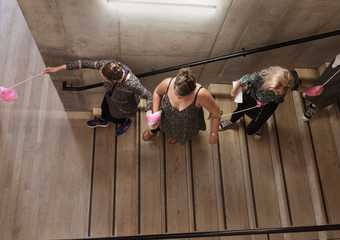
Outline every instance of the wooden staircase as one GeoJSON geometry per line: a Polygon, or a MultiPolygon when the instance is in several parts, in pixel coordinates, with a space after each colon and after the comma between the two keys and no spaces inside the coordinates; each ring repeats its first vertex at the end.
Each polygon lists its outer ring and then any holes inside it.
{"type": "MultiPolygon", "coordinates": [[[[144,111],[138,114],[127,134],[116,138],[113,127],[93,130],[94,152],[92,162],[92,180],[89,228],[88,236],[103,236],[216,230],[309,225],[332,223],[340,223],[340,144],[340,117],[338,105],[324,110],[308,124],[302,121],[302,99],[297,91],[288,95],[275,114],[268,122],[261,140],[256,140],[251,136],[246,136],[243,124],[237,129],[220,133],[219,145],[208,145],[208,131],[202,133],[191,142],[185,145],[171,145],[166,142],[164,136],[160,135],[152,142],[141,141],[141,135],[146,126],[144,111]]],[[[299,234],[273,235],[269,239],[340,239],[340,233],[317,234],[313,233],[301,233],[299,234]]],[[[233,102],[219,93],[228,91],[229,85],[211,85],[209,90],[216,93],[218,103],[225,113],[231,112],[235,107],[233,102]]],[[[250,237],[224,238],[227,239],[250,239],[250,237]]],[[[266,236],[256,236],[255,239],[266,239],[266,236]]]]}

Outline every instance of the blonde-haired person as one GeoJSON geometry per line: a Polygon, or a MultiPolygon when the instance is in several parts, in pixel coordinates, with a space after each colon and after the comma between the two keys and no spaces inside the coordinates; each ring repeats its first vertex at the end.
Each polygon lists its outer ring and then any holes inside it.
{"type": "Polygon", "coordinates": [[[93,69],[97,70],[104,81],[104,86],[106,90],[101,106],[102,112],[101,117],[99,118],[90,119],[87,123],[88,127],[92,128],[101,127],[107,127],[111,121],[116,124],[116,134],[120,135],[127,131],[131,123],[130,118],[135,116],[135,114],[138,110],[138,105],[141,97],[147,99],[147,109],[151,109],[152,103],[152,94],[141,84],[140,80],[136,77],[128,66],[116,60],[100,60],[96,61],[90,60],[76,60],[57,67],[48,67],[43,71],[46,73],[53,73],[64,70],[89,69],[93,69]]]}
{"type": "MultiPolygon", "coordinates": [[[[219,122],[220,118],[220,110],[215,101],[209,92],[199,84],[197,83],[195,77],[187,67],[186,69],[181,69],[175,77],[165,79],[157,86],[153,94],[153,112],[162,111],[160,123],[160,130],[165,133],[168,138],[168,142],[173,144],[177,142],[182,144],[190,140],[197,135],[200,130],[205,130],[206,128],[203,111],[203,108],[206,108],[210,114],[211,122],[211,128],[209,138],[209,143],[213,144],[217,143],[219,122]]],[[[152,130],[148,129],[143,133],[143,138],[146,142],[151,139],[159,129],[152,130]]]]}
{"type": "Polygon", "coordinates": [[[248,135],[256,134],[257,136],[261,136],[263,125],[275,111],[278,105],[283,102],[288,89],[296,90],[300,82],[297,73],[278,66],[271,66],[271,67],[264,69],[259,72],[244,75],[241,79],[237,80],[231,91],[231,96],[235,97],[241,89],[243,93],[243,102],[238,104],[236,109],[230,120],[224,120],[220,122],[220,131],[231,129],[236,127],[236,122],[245,114],[249,116],[252,120],[247,127],[246,131],[248,135]],[[259,106],[256,108],[245,110],[254,106],[259,106]]]}

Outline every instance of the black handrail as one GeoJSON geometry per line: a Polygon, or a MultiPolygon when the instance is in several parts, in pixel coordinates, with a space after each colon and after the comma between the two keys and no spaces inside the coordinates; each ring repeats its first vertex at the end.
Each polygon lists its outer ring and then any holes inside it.
{"type": "MultiPolygon", "coordinates": [[[[278,43],[256,48],[246,50],[245,48],[240,51],[234,52],[229,54],[203,60],[199,61],[195,61],[190,63],[177,65],[147,72],[135,75],[140,78],[168,72],[177,70],[183,68],[188,67],[192,67],[200,65],[234,58],[243,56],[244,57],[252,54],[271,50],[289,46],[300,44],[313,41],[327,38],[335,36],[340,35],[340,30],[335,30],[337,31],[328,32],[314,35],[284,42],[278,43]]],[[[85,90],[99,87],[104,85],[103,81],[98,83],[88,85],[80,86],[72,86],[72,84],[68,85],[66,81],[63,81],[63,90],[68,91],[81,91],[85,90]]]]}
{"type": "Polygon", "coordinates": [[[259,235],[279,234],[290,233],[316,232],[340,230],[340,224],[330,224],[326,225],[302,226],[292,227],[270,228],[239,230],[212,231],[204,232],[173,233],[140,235],[126,236],[99,237],[74,238],[68,240],[84,240],[88,239],[99,240],[130,240],[141,239],[145,240],[166,239],[194,238],[212,237],[233,236],[259,235]]]}

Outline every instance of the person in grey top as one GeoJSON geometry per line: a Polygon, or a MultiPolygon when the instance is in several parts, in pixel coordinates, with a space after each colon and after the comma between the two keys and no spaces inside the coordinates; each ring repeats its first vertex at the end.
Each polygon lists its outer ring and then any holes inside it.
{"type": "Polygon", "coordinates": [[[116,134],[121,135],[127,130],[131,123],[130,117],[133,117],[137,111],[140,98],[145,98],[147,101],[147,110],[152,108],[152,94],[141,84],[140,80],[136,77],[128,66],[115,60],[100,60],[96,61],[88,60],[80,60],[76,61],[73,61],[57,67],[48,67],[43,71],[46,73],[54,73],[62,70],[87,69],[97,69],[104,80],[104,86],[106,90],[101,106],[102,110],[101,118],[92,119],[87,122],[88,127],[92,128],[99,127],[107,127],[110,122],[116,123],[116,134]]]}

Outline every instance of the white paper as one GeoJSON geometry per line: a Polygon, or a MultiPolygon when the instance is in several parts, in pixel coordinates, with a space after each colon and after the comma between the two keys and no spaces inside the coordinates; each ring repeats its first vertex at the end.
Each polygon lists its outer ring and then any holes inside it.
{"type": "Polygon", "coordinates": [[[338,54],[335,59],[334,63],[332,64],[332,68],[335,68],[340,65],[340,54],[338,54]]]}
{"type": "MultiPolygon", "coordinates": [[[[238,94],[237,92],[235,99],[234,100],[235,103],[243,103],[243,95],[242,88],[239,88],[238,94]]],[[[235,81],[232,82],[233,86],[234,87],[237,82],[235,81]]]]}

